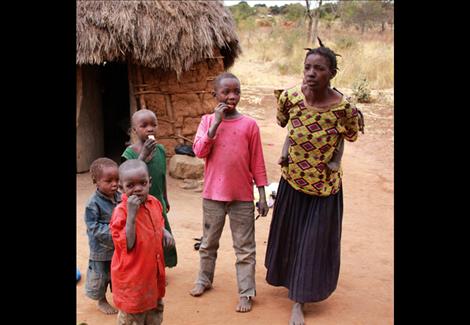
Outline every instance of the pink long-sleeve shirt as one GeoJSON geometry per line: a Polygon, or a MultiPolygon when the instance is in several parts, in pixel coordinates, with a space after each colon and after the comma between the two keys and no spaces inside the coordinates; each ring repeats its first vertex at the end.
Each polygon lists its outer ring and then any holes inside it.
{"type": "Polygon", "coordinates": [[[213,122],[215,114],[203,115],[198,128],[193,146],[193,150],[198,158],[205,158],[205,166],[203,198],[219,201],[253,201],[253,181],[258,187],[268,185],[259,128],[256,122],[253,118],[243,115],[235,119],[222,121],[216,131],[216,135],[212,139],[208,137],[208,131],[213,122]]]}

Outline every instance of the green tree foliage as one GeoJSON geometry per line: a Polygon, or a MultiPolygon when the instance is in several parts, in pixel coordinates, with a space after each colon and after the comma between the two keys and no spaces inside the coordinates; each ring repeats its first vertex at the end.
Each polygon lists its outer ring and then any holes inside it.
{"type": "Polygon", "coordinates": [[[280,10],[282,15],[283,15],[286,20],[295,21],[297,21],[304,17],[306,13],[306,9],[303,5],[299,3],[294,3],[296,4],[290,4],[281,6],[280,10]]]}
{"type": "Polygon", "coordinates": [[[280,15],[281,13],[281,8],[277,5],[273,6],[270,6],[269,9],[270,14],[275,15],[280,15]]]}
{"type": "Polygon", "coordinates": [[[336,3],[327,2],[323,4],[320,9],[320,18],[322,19],[329,16],[334,17],[331,19],[335,19],[340,17],[338,11],[338,4],[336,3]]]}
{"type": "Polygon", "coordinates": [[[372,28],[379,25],[384,29],[384,25],[389,19],[391,14],[393,18],[393,1],[372,0],[366,1],[350,0],[352,1],[340,1],[339,6],[339,11],[342,22],[347,26],[354,26],[358,29],[360,29],[362,33],[368,28],[372,28]]]}
{"type": "Polygon", "coordinates": [[[254,7],[255,10],[257,15],[266,15],[270,13],[269,8],[264,4],[255,4],[254,7]]]}
{"type": "Polygon", "coordinates": [[[237,24],[239,24],[242,20],[246,20],[248,17],[253,16],[256,14],[256,8],[253,8],[249,6],[247,2],[243,1],[242,1],[236,5],[230,6],[228,7],[232,14],[237,24]]]}

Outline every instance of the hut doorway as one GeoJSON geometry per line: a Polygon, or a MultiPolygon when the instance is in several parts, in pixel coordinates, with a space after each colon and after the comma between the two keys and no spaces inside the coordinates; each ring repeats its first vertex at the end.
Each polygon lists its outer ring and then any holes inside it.
{"type": "Polygon", "coordinates": [[[121,154],[124,150],[130,138],[128,132],[130,125],[131,106],[129,100],[129,85],[127,64],[113,63],[98,66],[94,65],[85,65],[77,68],[77,172],[87,172],[92,161],[100,157],[107,157],[119,163],[121,154]]]}
{"type": "Polygon", "coordinates": [[[103,125],[104,155],[120,164],[120,156],[128,144],[130,137],[129,133],[130,123],[130,111],[129,92],[128,71],[127,64],[123,63],[107,63],[101,67],[102,73],[101,83],[102,99],[103,125]]]}

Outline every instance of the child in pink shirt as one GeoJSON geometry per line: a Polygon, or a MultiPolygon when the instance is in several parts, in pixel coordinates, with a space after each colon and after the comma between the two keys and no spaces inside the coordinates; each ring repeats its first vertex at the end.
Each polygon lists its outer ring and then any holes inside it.
{"type": "Polygon", "coordinates": [[[198,129],[193,146],[193,150],[198,158],[205,158],[205,165],[203,199],[203,236],[199,250],[200,256],[200,271],[194,287],[189,293],[193,296],[199,296],[212,287],[219,240],[224,226],[226,214],[229,215],[234,248],[237,257],[236,266],[238,287],[240,300],[236,308],[237,312],[247,312],[251,310],[252,304],[251,300],[255,295],[255,276],[256,250],[254,224],[253,181],[256,185],[260,196],[258,211],[260,215],[266,216],[269,210],[266,199],[264,186],[268,185],[261,143],[259,127],[254,119],[243,115],[237,111],[236,107],[240,99],[240,83],[237,77],[230,73],[223,73],[214,80],[214,95],[219,103],[216,107],[213,114],[203,116],[198,129]]]}

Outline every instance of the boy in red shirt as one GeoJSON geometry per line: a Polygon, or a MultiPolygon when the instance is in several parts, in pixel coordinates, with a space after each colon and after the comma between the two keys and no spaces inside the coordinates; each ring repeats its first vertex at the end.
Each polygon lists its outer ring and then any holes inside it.
{"type": "Polygon", "coordinates": [[[122,201],[115,209],[110,223],[110,227],[115,249],[111,264],[111,272],[113,300],[115,305],[119,310],[118,317],[118,325],[160,325],[163,319],[163,304],[162,299],[165,293],[165,268],[163,250],[163,246],[168,247],[174,246],[174,240],[171,234],[165,229],[161,203],[149,193],[151,182],[146,164],[142,160],[133,159],[125,161],[119,168],[120,185],[123,192],[122,201]]]}
{"type": "Polygon", "coordinates": [[[212,287],[219,240],[224,226],[226,214],[229,215],[233,244],[237,258],[236,265],[239,300],[236,312],[249,312],[252,307],[252,298],[256,295],[255,280],[256,248],[255,240],[253,183],[258,187],[260,199],[258,213],[265,217],[269,209],[267,205],[264,187],[268,184],[261,142],[259,127],[254,119],[241,114],[236,108],[240,98],[240,82],[236,76],[226,72],[218,76],[214,82],[214,95],[219,103],[213,114],[203,115],[193,145],[193,149],[198,158],[205,158],[203,202],[203,236],[199,250],[200,256],[200,271],[194,287],[189,293],[193,296],[199,296],[212,287]]]}

